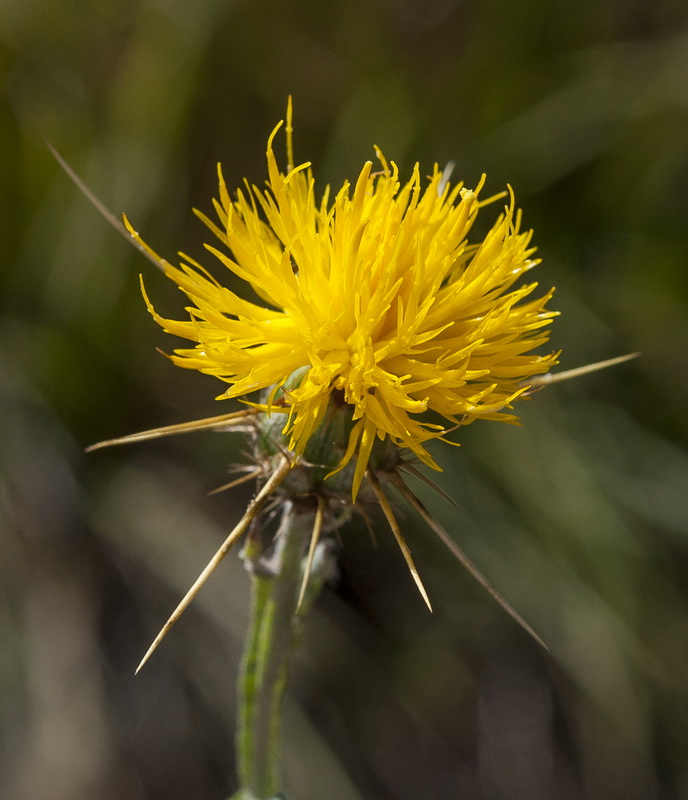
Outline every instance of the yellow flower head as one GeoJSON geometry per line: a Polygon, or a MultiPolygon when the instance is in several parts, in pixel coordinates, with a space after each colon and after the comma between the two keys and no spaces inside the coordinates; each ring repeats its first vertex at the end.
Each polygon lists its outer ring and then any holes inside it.
{"type": "Polygon", "coordinates": [[[356,457],[352,491],[355,498],[376,439],[390,440],[438,470],[424,444],[447,433],[447,429],[480,418],[514,422],[511,404],[529,388],[528,379],[556,364],[556,354],[537,355],[533,351],[547,341],[547,327],[555,313],[545,309],[552,292],[532,300],[536,282],[514,287],[520,276],[535,265],[530,232],[520,232],[520,216],[511,200],[483,240],[470,243],[469,234],[480,209],[491,200],[479,200],[485,177],[474,190],[450,184],[438,167],[423,181],[417,163],[408,182],[400,181],[397,166],[376,149],[379,170],[366,161],[353,187],[347,181],[332,199],[328,187],[318,199],[310,163],[293,166],[290,107],[286,120],[288,168],[282,172],[273,153],[273,141],[282,123],[273,130],[267,145],[268,182],[266,190],[247,185],[231,197],[219,170],[219,201],[214,201],[218,223],[199,214],[220,242],[206,247],[234,274],[248,283],[262,303],[244,299],[217,281],[189,258],[178,269],[164,262],[165,272],[191,300],[189,321],[165,320],[148,306],[164,330],[195,342],[195,348],[175,350],[174,363],[221,378],[229,387],[220,397],[241,397],[272,386],[265,410],[287,414],[285,430],[295,455],[301,455],[332,403],[350,408],[352,427],[338,470],[356,457]]]}

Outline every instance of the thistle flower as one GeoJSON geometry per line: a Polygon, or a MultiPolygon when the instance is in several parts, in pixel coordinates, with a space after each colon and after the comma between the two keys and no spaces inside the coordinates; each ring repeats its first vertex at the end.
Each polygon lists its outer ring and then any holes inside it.
{"type": "Polygon", "coordinates": [[[409,180],[402,184],[396,165],[376,150],[380,166],[375,172],[371,161],[364,165],[354,186],[345,183],[331,201],[329,186],[318,199],[310,163],[293,166],[290,108],[287,123],[288,169],[280,171],[272,146],[281,124],[270,134],[267,150],[268,180],[266,190],[247,185],[232,198],[219,171],[219,200],[214,201],[217,221],[197,212],[219,241],[205,247],[228,269],[248,284],[262,302],[252,302],[234,293],[187,257],[179,268],[164,263],[164,271],[190,299],[189,320],[164,320],[146,299],[153,317],[166,331],[195,342],[195,348],[175,350],[174,364],[215,376],[229,386],[219,398],[244,398],[255,390],[272,389],[260,409],[284,415],[289,449],[298,459],[333,404],[345,404],[352,423],[346,448],[335,470],[356,459],[351,494],[357,496],[375,440],[389,440],[433,469],[440,469],[424,445],[430,440],[445,437],[449,429],[480,419],[516,421],[511,405],[527,392],[529,378],[548,371],[558,356],[533,352],[547,341],[547,327],[556,313],[545,309],[553,291],[532,299],[537,283],[514,286],[520,277],[535,265],[530,232],[522,232],[513,197],[482,241],[470,243],[468,234],[481,208],[492,201],[479,199],[485,176],[474,189],[451,184],[437,166],[425,182],[416,163],[409,180]]]}
{"type": "Polygon", "coordinates": [[[254,579],[251,621],[240,677],[237,755],[242,788],[234,797],[276,797],[279,787],[279,709],[298,620],[330,573],[332,534],[355,509],[367,518],[367,502],[379,503],[427,606],[431,605],[382,484],[391,483],[484,588],[542,645],[538,636],[485,578],[403,482],[402,471],[432,482],[414,467],[414,461],[439,470],[426,445],[436,438],[447,442],[455,430],[478,419],[517,422],[512,405],[538,387],[628,360],[634,354],[555,374],[549,372],[559,353],[539,353],[555,313],[546,308],[553,291],[533,297],[537,284],[518,280],[537,263],[509,187],[507,204],[483,240],[471,240],[470,233],[480,209],[508,193],[482,200],[484,176],[474,189],[449,183],[451,169],[435,168],[424,181],[417,164],[406,182],[400,180],[397,166],[376,149],[379,168],[367,161],[353,187],[346,182],[331,200],[329,186],[318,200],[310,163],[294,166],[290,101],[286,123],[287,168],[282,172],[272,149],[281,122],[267,140],[268,181],[265,190],[248,184],[231,196],[219,169],[219,200],[215,200],[216,221],[196,212],[219,241],[205,247],[258,297],[256,301],[237,294],[188,257],[176,268],[147,246],[125,218],[122,226],[53,149],[54,156],[101,213],[188,296],[188,320],[161,318],[143,291],[150,313],[165,330],[196,343],[170,356],[177,365],[217,377],[229,387],[217,399],[238,398],[245,409],[102,442],[94,448],[204,429],[247,431],[253,436],[255,464],[221,490],[257,477],[261,485],[241,518],[170,617],[139,664],[138,671],[236,541],[252,526],[244,557],[254,579]],[[271,500],[282,507],[274,549],[261,540],[260,527],[253,524],[271,500]]]}
{"type": "Polygon", "coordinates": [[[96,447],[201,429],[253,430],[258,442],[256,467],[228,487],[256,476],[266,481],[240,521],[186,595],[145,656],[142,665],[228,551],[273,495],[310,497],[318,509],[299,600],[303,599],[320,530],[338,527],[334,506],[342,507],[342,484],[355,505],[364,479],[386,517],[424,600],[431,605],[379,479],[392,482],[478,581],[539,641],[538,637],[480,573],[401,480],[399,471],[417,472],[413,460],[440,469],[425,445],[436,438],[445,441],[457,428],[479,419],[517,423],[512,405],[548,379],[559,354],[536,352],[548,339],[548,326],[557,312],[546,309],[553,290],[533,298],[538,283],[518,280],[538,263],[510,191],[481,200],[485,175],[473,189],[449,181],[451,169],[440,170],[437,165],[424,181],[417,163],[404,183],[397,167],[375,147],[379,168],[366,161],[354,185],[347,183],[332,197],[328,186],[318,199],[310,162],[294,166],[291,101],[286,120],[287,167],[281,171],[272,146],[283,122],[274,128],[267,143],[268,178],[265,190],[248,184],[231,196],[219,168],[219,199],[213,201],[217,219],[195,211],[217,239],[205,247],[220,263],[247,284],[257,300],[239,296],[186,255],[178,268],[154,253],[124,217],[126,231],[66,166],[67,170],[104,215],[185,293],[191,303],[185,321],[160,317],[142,287],[149,311],[164,330],[194,342],[194,347],[174,350],[173,363],[217,377],[229,387],[217,399],[239,398],[245,410],[100,443],[96,447]],[[483,240],[471,241],[470,231],[481,209],[508,194],[508,201],[483,240]]]}

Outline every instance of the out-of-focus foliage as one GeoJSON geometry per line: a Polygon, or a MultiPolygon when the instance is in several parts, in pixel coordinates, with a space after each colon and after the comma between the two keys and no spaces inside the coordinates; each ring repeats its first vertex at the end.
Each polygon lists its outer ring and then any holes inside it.
{"type": "Polygon", "coordinates": [[[137,679],[132,670],[166,615],[240,514],[249,490],[207,498],[206,492],[226,480],[226,466],[244,459],[237,437],[215,433],[86,455],[82,448],[99,439],[230,410],[212,400],[221,388],[210,379],[176,369],[154,349],[172,347],[148,317],[137,285],[140,271],[161,312],[176,316],[184,300],[105,224],[58,168],[44,144],[50,139],[115,213],[125,209],[136,226],[168,258],[179,248],[202,259],[204,230],[188,209],[209,209],[219,159],[229,184],[263,180],[265,137],[294,94],[297,158],[312,160],[323,184],[355,175],[376,142],[408,172],[413,162],[456,161],[456,174],[472,184],[484,170],[494,191],[511,182],[544,261],[538,280],[558,286],[553,341],[565,368],[639,349],[642,359],[606,373],[550,389],[526,404],[522,428],[478,423],[459,432],[463,447],[436,453],[447,469],[438,479],[459,510],[416,488],[456,539],[551,646],[546,655],[494,604],[408,512],[404,525],[436,611],[429,617],[383,525],[374,548],[362,524],[343,535],[340,578],[317,605],[294,668],[285,721],[285,774],[294,799],[615,798],[646,800],[688,797],[688,423],[688,281],[688,17],[683,0],[581,2],[402,0],[272,3],[265,0],[0,0],[0,260],[2,287],[0,366],[0,769],[3,797],[19,800],[222,798],[234,790],[233,689],[247,609],[248,581],[236,556],[230,557],[137,679]]]}

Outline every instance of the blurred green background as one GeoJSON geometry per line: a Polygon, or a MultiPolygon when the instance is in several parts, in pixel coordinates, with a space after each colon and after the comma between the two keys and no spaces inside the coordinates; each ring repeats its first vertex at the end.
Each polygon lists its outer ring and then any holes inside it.
{"type": "Polygon", "coordinates": [[[551,646],[547,655],[508,618],[408,511],[402,521],[436,610],[428,616],[392,540],[381,525],[377,550],[359,526],[344,531],[340,575],[314,610],[293,670],[285,713],[285,776],[293,800],[446,800],[688,799],[688,279],[688,14],[684,1],[397,0],[270,3],[265,0],[0,0],[0,261],[2,284],[0,359],[0,794],[9,800],[222,798],[234,791],[234,686],[247,611],[249,578],[231,555],[137,679],[132,670],[161,624],[246,505],[251,489],[207,497],[245,448],[235,436],[207,433],[85,455],[84,447],[100,439],[233,410],[212,400],[220,387],[213,379],[177,369],[155,351],[174,347],[143,307],[138,272],[162,314],[179,316],[184,298],[100,218],[51,158],[44,140],[52,142],[114,212],[125,210],[149,243],[170,259],[178,249],[202,259],[206,233],[189,208],[210,209],[220,160],[229,186],[265,179],[265,139],[294,94],[297,159],[313,161],[320,185],[354,177],[377,143],[406,173],[417,160],[426,171],[451,159],[468,185],[487,171],[489,191],[512,184],[544,263],[537,270],[542,288],[557,285],[552,345],[563,350],[562,369],[639,349],[641,360],[554,388],[521,405],[522,428],[480,422],[461,431],[462,448],[437,447],[441,483],[460,511],[414,487],[478,565],[551,646]]]}

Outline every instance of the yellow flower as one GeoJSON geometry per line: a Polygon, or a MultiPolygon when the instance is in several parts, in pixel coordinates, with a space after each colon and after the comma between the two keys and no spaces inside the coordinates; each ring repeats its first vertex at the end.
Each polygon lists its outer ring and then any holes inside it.
{"type": "Polygon", "coordinates": [[[527,390],[529,377],[549,370],[558,355],[532,352],[547,341],[547,327],[555,313],[544,308],[552,293],[531,300],[536,283],[513,286],[535,263],[530,232],[521,232],[513,198],[482,241],[469,243],[469,233],[480,209],[489,202],[478,199],[485,176],[474,190],[450,185],[436,165],[425,182],[416,164],[407,183],[400,183],[397,166],[376,149],[381,169],[366,161],[353,188],[347,181],[331,201],[328,186],[318,200],[310,163],[292,167],[291,108],[287,120],[288,168],[281,172],[272,149],[281,122],[270,135],[267,148],[268,179],[265,191],[248,184],[231,198],[219,169],[219,201],[214,201],[218,223],[199,213],[222,247],[205,246],[229,270],[249,284],[262,303],[244,300],[188,258],[178,269],[164,261],[165,272],[192,301],[189,321],[165,320],[148,307],[166,331],[196,342],[195,348],[175,350],[174,363],[212,375],[230,385],[220,398],[242,398],[256,390],[273,387],[266,409],[288,413],[285,430],[295,455],[301,454],[333,401],[347,403],[354,424],[339,468],[356,458],[352,492],[357,494],[375,439],[389,439],[434,469],[439,469],[424,445],[453,427],[479,418],[515,422],[510,405],[527,390]],[[298,384],[284,391],[282,406],[274,402],[276,391],[300,370],[298,384]]]}
{"type": "Polygon", "coordinates": [[[300,501],[301,512],[315,515],[297,606],[301,607],[321,533],[334,531],[347,519],[340,487],[322,486],[322,475],[333,466],[325,480],[351,463],[342,478],[354,503],[364,475],[392,530],[425,603],[431,605],[381,482],[392,484],[476,580],[541,644],[540,638],[489,582],[404,483],[401,471],[429,480],[401,455],[404,448],[430,467],[439,469],[424,444],[479,418],[515,422],[511,404],[534,389],[634,359],[636,353],[552,374],[559,353],[535,353],[548,339],[548,325],[557,313],[545,309],[553,290],[533,300],[537,283],[516,285],[522,275],[538,263],[530,246],[531,232],[522,232],[513,197],[482,241],[469,242],[469,234],[480,209],[503,195],[479,200],[485,176],[474,190],[449,183],[449,171],[435,168],[424,184],[417,164],[405,185],[399,181],[397,167],[375,149],[382,168],[374,173],[371,161],[364,165],[353,189],[346,182],[331,202],[329,186],[318,203],[309,162],[293,168],[291,102],[287,111],[287,170],[281,173],[272,146],[282,122],[273,131],[267,143],[268,179],[266,191],[248,184],[231,199],[220,171],[220,199],[214,203],[220,224],[197,212],[227,250],[206,245],[222,264],[249,285],[262,303],[241,298],[188,257],[177,269],[148,247],[125,218],[123,227],[54,149],[56,159],[103,216],[191,299],[190,320],[167,320],[158,315],[143,292],[150,311],[165,330],[196,342],[195,348],[175,350],[175,363],[216,376],[230,386],[220,397],[244,398],[257,390],[267,390],[262,403],[248,402],[245,410],[146,431],[92,445],[88,450],[199,430],[251,430],[256,438],[256,464],[221,490],[258,477],[263,483],[240,519],[164,625],[139,665],[140,669],[228,552],[276,495],[287,510],[300,501]],[[277,414],[287,415],[282,432],[291,453],[286,452],[272,421],[277,414]]]}

